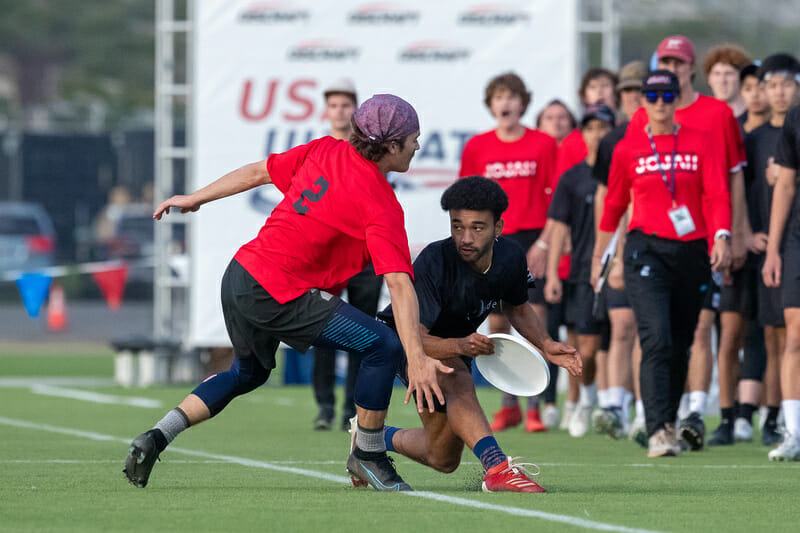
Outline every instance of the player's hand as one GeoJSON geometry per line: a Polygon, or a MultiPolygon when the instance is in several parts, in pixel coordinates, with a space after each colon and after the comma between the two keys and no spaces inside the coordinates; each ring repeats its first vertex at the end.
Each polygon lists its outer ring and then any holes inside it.
{"type": "Polygon", "coordinates": [[[722,238],[717,238],[711,251],[710,260],[712,270],[716,272],[723,272],[731,267],[731,252],[726,239],[722,238]]]}
{"type": "Polygon", "coordinates": [[[596,290],[597,285],[599,281],[602,268],[602,257],[598,256],[597,257],[593,256],[591,263],[591,269],[590,280],[592,287],[596,290]]]}
{"type": "MultiPolygon", "coordinates": [[[[746,262],[749,244],[753,239],[752,233],[748,230],[747,233],[738,233],[731,238],[729,246],[728,246],[730,258],[729,261],[730,270],[736,271],[740,270],[746,262]]],[[[714,246],[716,247],[716,242],[714,246]]]]}
{"type": "Polygon", "coordinates": [[[163,214],[169,214],[170,208],[179,208],[181,213],[196,212],[201,204],[190,195],[176,195],[161,203],[157,208],[153,215],[153,219],[160,220],[163,214]]]}
{"type": "Polygon", "coordinates": [[[407,370],[409,383],[405,401],[407,405],[411,397],[416,393],[418,413],[423,413],[423,399],[428,406],[430,414],[434,412],[434,398],[438,399],[441,405],[445,405],[445,397],[439,386],[437,371],[448,374],[454,372],[453,368],[443,364],[440,360],[432,359],[420,351],[416,356],[407,356],[408,365],[407,370]]]}
{"type": "Polygon", "coordinates": [[[781,283],[782,269],[781,258],[779,254],[767,252],[767,253],[764,265],[762,269],[762,274],[765,286],[773,288],[780,287],[781,283]]]}
{"type": "Polygon", "coordinates": [[[748,247],[750,251],[756,254],[760,254],[765,252],[767,247],[768,237],[767,233],[760,232],[752,233],[752,237],[748,247]]]}
{"type": "Polygon", "coordinates": [[[558,276],[548,276],[544,288],[544,295],[547,302],[553,304],[561,302],[563,295],[563,285],[558,276]]]}
{"type": "Polygon", "coordinates": [[[780,167],[774,163],[774,157],[769,157],[768,161],[768,165],[765,174],[766,180],[769,186],[773,186],[778,182],[779,169],[780,167]]]}
{"type": "Polygon", "coordinates": [[[474,333],[466,337],[458,339],[459,354],[470,357],[475,357],[481,355],[490,355],[494,353],[494,345],[492,339],[478,333],[474,333]]]}
{"type": "Polygon", "coordinates": [[[534,244],[529,249],[527,253],[527,261],[529,270],[532,276],[540,279],[545,277],[546,266],[548,254],[548,251],[534,244]]]}
{"type": "Polygon", "coordinates": [[[563,343],[553,341],[551,338],[543,344],[543,351],[546,358],[551,362],[566,369],[571,376],[580,376],[582,373],[582,368],[583,364],[582,359],[576,348],[563,343]]]}
{"type": "Polygon", "coordinates": [[[624,270],[623,262],[615,257],[612,261],[612,266],[608,276],[608,285],[613,289],[620,291],[625,291],[624,270]]]}

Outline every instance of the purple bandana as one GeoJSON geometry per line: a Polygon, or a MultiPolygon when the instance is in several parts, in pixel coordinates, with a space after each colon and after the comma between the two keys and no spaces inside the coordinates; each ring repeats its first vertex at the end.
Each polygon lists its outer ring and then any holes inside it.
{"type": "Polygon", "coordinates": [[[401,98],[390,94],[378,94],[362,103],[355,113],[354,118],[356,125],[366,136],[370,142],[379,143],[402,140],[419,130],[419,120],[416,112],[410,104],[401,98]]]}

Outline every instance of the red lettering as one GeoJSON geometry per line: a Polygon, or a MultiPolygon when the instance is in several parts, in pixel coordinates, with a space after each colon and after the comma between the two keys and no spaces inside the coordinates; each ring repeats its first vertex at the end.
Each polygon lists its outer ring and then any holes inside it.
{"type": "Polygon", "coordinates": [[[278,80],[274,79],[269,82],[265,104],[261,112],[254,114],[250,112],[250,107],[249,102],[253,84],[252,80],[247,79],[244,84],[240,106],[240,112],[243,118],[247,120],[256,121],[263,120],[267,118],[271,112],[274,103],[276,90],[278,85],[278,80]]]}
{"type": "Polygon", "coordinates": [[[285,112],[281,115],[285,120],[290,121],[298,122],[306,120],[313,114],[314,104],[314,100],[310,98],[302,96],[299,92],[300,87],[308,87],[313,88],[316,92],[316,81],[307,79],[305,80],[298,80],[291,84],[288,93],[289,99],[305,110],[298,114],[292,114],[285,112]]]}

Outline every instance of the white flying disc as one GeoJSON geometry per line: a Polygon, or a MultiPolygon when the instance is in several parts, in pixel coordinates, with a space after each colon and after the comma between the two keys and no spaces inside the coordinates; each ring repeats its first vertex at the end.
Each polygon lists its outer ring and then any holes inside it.
{"type": "Polygon", "coordinates": [[[505,392],[518,396],[533,396],[541,393],[547,388],[550,378],[550,373],[547,363],[543,357],[535,348],[525,341],[507,334],[495,333],[487,336],[493,340],[494,346],[494,355],[482,355],[475,357],[475,364],[484,378],[497,388],[505,392]]]}

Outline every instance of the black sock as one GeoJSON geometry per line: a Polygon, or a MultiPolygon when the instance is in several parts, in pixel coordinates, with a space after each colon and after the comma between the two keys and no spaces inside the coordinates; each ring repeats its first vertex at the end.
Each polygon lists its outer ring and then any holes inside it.
{"type": "Polygon", "coordinates": [[[769,424],[771,426],[777,426],[777,419],[779,414],[780,406],[768,406],[768,413],[767,418],[765,424],[769,424]]]}
{"type": "Polygon", "coordinates": [[[747,420],[752,426],[752,422],[753,412],[758,408],[754,404],[746,403],[740,404],[739,417],[747,420]]]}
{"type": "Polygon", "coordinates": [[[734,410],[733,406],[728,408],[721,408],[721,425],[732,426],[734,421],[734,410]]]}
{"type": "Polygon", "coordinates": [[[151,430],[159,454],[168,446],[168,442],[162,431],[157,428],[153,428],[155,429],[151,430]]]}

